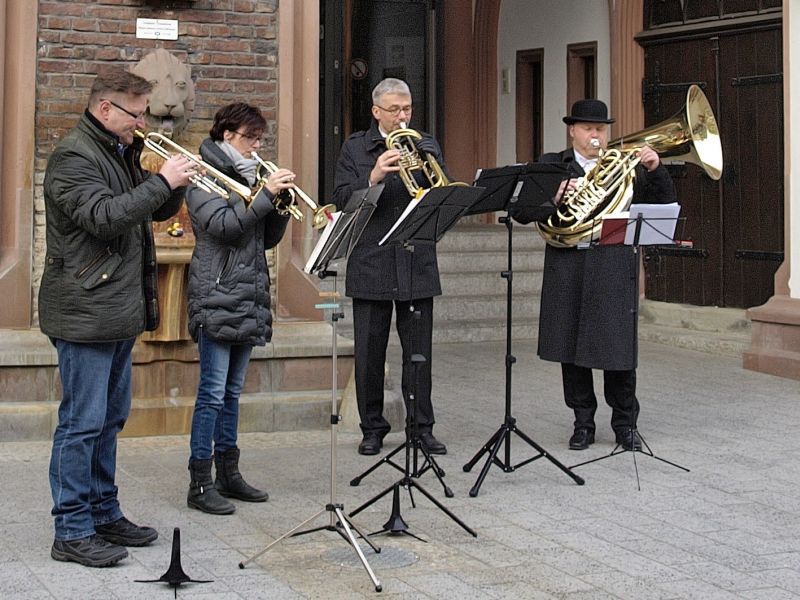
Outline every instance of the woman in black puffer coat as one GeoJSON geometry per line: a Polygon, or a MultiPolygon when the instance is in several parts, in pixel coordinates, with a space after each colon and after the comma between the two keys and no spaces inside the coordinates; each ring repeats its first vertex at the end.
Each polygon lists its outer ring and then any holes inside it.
{"type": "MultiPolygon", "coordinates": [[[[291,188],[295,174],[286,169],[279,169],[268,177],[266,185],[248,206],[235,192],[227,199],[192,185],[186,199],[196,239],[196,243],[189,270],[188,303],[190,333],[199,346],[200,376],[192,423],[189,466],[191,481],[187,500],[188,506],[213,514],[230,514],[236,509],[227,497],[253,502],[266,502],[268,494],[249,485],[243,480],[238,470],[239,454],[237,439],[239,399],[253,345],[264,345],[271,339],[272,325],[269,290],[270,284],[265,251],[278,243],[285,232],[289,216],[278,214],[271,199],[283,189],[291,188]],[[212,483],[211,472],[212,458],[216,468],[216,481],[212,483]]],[[[255,185],[257,163],[251,156],[257,150],[267,123],[258,108],[242,103],[233,103],[217,111],[209,138],[200,146],[202,160],[251,189],[255,185]]]]}

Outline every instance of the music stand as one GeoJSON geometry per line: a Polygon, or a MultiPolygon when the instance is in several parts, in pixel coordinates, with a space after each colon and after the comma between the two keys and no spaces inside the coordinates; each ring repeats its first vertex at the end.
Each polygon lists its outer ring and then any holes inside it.
{"type": "MultiPolygon", "coordinates": [[[[630,245],[634,256],[635,264],[634,305],[639,306],[640,247],[646,245],[664,245],[673,239],[675,226],[678,219],[677,212],[672,216],[658,216],[664,214],[663,210],[674,205],[632,205],[629,213],[611,216],[615,222],[609,226],[604,222],[600,236],[594,243],[609,245],[609,239],[613,240],[610,245],[619,244],[630,245]]],[[[643,436],[638,431],[636,421],[638,407],[631,406],[628,435],[631,448],[626,448],[619,441],[609,454],[585,461],[571,466],[573,468],[596,462],[627,452],[631,452],[637,481],[637,490],[641,490],[636,454],[641,453],[689,473],[688,468],[655,455],[643,436]],[[635,442],[637,438],[641,440],[641,448],[636,448],[635,442]]],[[[638,352],[638,310],[633,310],[634,325],[633,329],[634,345],[638,352]]]]}
{"type": "MultiPolygon", "coordinates": [[[[401,487],[408,491],[414,507],[412,489],[416,489],[467,532],[477,538],[475,532],[420,485],[416,479],[429,468],[434,471],[448,498],[454,495],[442,479],[444,473],[426,447],[420,440],[416,415],[416,396],[419,365],[428,359],[424,356],[413,352],[413,334],[411,351],[412,376],[409,392],[409,404],[406,417],[406,440],[385,458],[351,481],[351,485],[358,485],[362,478],[383,464],[388,464],[403,472],[403,476],[387,488],[351,512],[350,516],[357,514],[389,493],[393,492],[392,513],[382,529],[375,533],[405,534],[422,539],[408,531],[408,527],[400,513],[399,491],[401,487]],[[405,460],[403,469],[389,459],[405,448],[405,460]],[[422,451],[425,461],[421,470],[417,469],[417,451],[422,451]],[[413,452],[414,471],[410,470],[413,452]]],[[[481,188],[459,185],[430,188],[419,200],[412,200],[408,206],[379,244],[398,243],[411,252],[413,262],[413,244],[428,243],[437,243],[456,222],[481,196],[483,192],[481,188]]],[[[418,319],[420,314],[414,310],[414,301],[412,296],[410,309],[418,319]]],[[[413,290],[413,281],[409,288],[413,290]]]]}
{"type": "Polygon", "coordinates": [[[552,201],[561,182],[570,176],[567,168],[559,163],[537,163],[480,170],[475,184],[484,187],[487,191],[484,197],[467,211],[469,215],[504,210],[508,213],[499,219],[507,228],[507,269],[499,274],[507,283],[506,317],[505,394],[505,413],[503,423],[463,468],[468,473],[486,453],[487,458],[474,485],[469,492],[470,497],[476,497],[490,468],[493,464],[506,473],[512,472],[529,463],[544,457],[568,475],[579,485],[583,485],[584,481],[518,428],[511,411],[512,367],[516,360],[512,353],[512,305],[513,271],[512,264],[513,228],[512,215],[522,222],[538,221],[546,218],[556,210],[552,201]],[[514,465],[511,460],[511,446],[512,432],[539,453],[514,465]],[[503,459],[498,458],[500,447],[504,446],[503,459]]]}
{"type": "Polygon", "coordinates": [[[343,504],[337,501],[336,474],[337,426],[341,419],[337,407],[337,322],[344,316],[336,299],[336,272],[327,270],[329,263],[349,255],[356,243],[375,208],[384,186],[379,185],[354,192],[343,211],[333,213],[331,221],[326,226],[304,269],[308,273],[316,273],[321,277],[334,276],[334,292],[321,294],[330,298],[331,302],[314,305],[319,309],[331,309],[332,337],[332,366],[330,432],[330,501],[318,512],[276,539],[258,553],[245,561],[238,563],[241,569],[286,538],[322,530],[336,532],[351,545],[375,586],[375,591],[380,592],[382,588],[354,535],[354,529],[377,554],[381,550],[345,516],[343,504]],[[326,512],[331,516],[327,525],[300,531],[326,512]]]}

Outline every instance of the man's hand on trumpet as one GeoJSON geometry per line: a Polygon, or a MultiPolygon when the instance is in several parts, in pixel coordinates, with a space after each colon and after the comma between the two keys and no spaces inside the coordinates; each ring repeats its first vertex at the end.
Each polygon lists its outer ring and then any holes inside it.
{"type": "Polygon", "coordinates": [[[159,172],[166,180],[172,190],[181,187],[186,186],[197,173],[197,165],[184,155],[176,154],[165,160],[159,172]]]}
{"type": "Polygon", "coordinates": [[[274,197],[282,190],[293,188],[294,186],[295,173],[285,168],[279,168],[268,176],[265,187],[274,197]]]}

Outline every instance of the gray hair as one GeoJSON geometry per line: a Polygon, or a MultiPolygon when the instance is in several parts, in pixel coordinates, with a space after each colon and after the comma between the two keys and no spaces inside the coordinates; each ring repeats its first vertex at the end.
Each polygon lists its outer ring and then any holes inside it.
{"type": "Polygon", "coordinates": [[[386,78],[377,84],[372,93],[372,98],[373,104],[378,105],[382,96],[389,93],[393,93],[405,95],[411,97],[410,87],[402,80],[394,78],[386,78]]]}

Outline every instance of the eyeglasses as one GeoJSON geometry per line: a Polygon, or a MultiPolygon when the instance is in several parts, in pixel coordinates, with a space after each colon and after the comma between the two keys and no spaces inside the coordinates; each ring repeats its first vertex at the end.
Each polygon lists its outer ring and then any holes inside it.
{"type": "Polygon", "coordinates": [[[130,111],[121,106],[113,101],[109,99],[100,99],[106,101],[110,103],[111,105],[125,113],[135,120],[139,121],[144,118],[146,111],[142,111],[141,113],[137,114],[130,111]]]}
{"type": "Polygon", "coordinates": [[[260,139],[261,135],[261,134],[254,135],[252,134],[243,133],[238,131],[233,132],[243,138],[244,138],[251,143],[252,143],[260,139]]]}
{"type": "Polygon", "coordinates": [[[388,113],[394,117],[398,116],[403,111],[407,115],[411,113],[413,109],[413,105],[399,106],[393,106],[386,108],[376,105],[379,109],[384,111],[388,113]]]}

